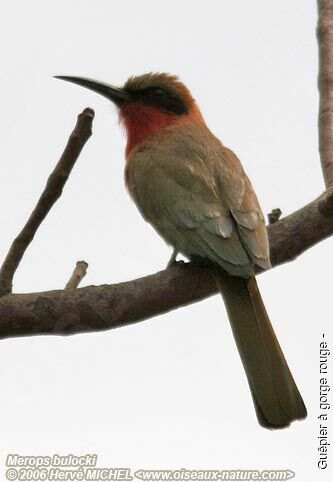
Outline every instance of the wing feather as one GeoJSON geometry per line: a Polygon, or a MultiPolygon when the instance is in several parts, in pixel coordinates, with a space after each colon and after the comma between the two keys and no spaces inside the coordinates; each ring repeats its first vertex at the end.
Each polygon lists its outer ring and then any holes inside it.
{"type": "Polygon", "coordinates": [[[251,185],[234,153],[225,147],[209,133],[211,137],[200,142],[200,136],[194,138],[192,149],[184,149],[182,136],[175,137],[164,153],[161,145],[157,145],[155,151],[150,144],[148,150],[142,149],[131,158],[132,169],[128,169],[128,182],[130,191],[144,218],[152,224],[165,240],[185,255],[197,255],[208,257],[222,266],[231,274],[247,276],[253,273],[255,264],[264,268],[269,267],[269,256],[267,235],[263,216],[258,202],[251,185]]]}

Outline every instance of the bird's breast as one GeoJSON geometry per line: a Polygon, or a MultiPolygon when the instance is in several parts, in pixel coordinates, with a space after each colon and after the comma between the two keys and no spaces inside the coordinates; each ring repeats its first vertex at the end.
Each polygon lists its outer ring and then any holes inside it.
{"type": "Polygon", "coordinates": [[[128,158],[133,148],[143,142],[147,137],[165,127],[168,126],[177,120],[175,115],[160,110],[152,106],[136,103],[127,103],[120,111],[120,118],[125,128],[127,138],[127,142],[125,154],[126,158],[128,158]]]}

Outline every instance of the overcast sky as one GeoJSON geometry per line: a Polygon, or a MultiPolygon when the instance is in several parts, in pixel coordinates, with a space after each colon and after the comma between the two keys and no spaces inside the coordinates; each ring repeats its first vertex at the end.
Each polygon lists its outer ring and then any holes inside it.
{"type": "MultiPolygon", "coordinates": [[[[156,272],[164,267],[171,251],[141,218],[124,187],[123,177],[125,141],[113,106],[107,100],[87,90],[53,79],[53,75],[81,75],[120,85],[131,75],[154,71],[175,72],[189,86],[213,132],[238,154],[255,188],[265,213],[278,206],[287,215],[316,197],[324,190],[317,147],[317,88],[316,1],[304,0],[269,2],[265,0],[208,0],[204,2],[143,0],[139,2],[98,0],[16,1],[2,2],[0,25],[1,65],[1,125],[0,254],[3,259],[13,238],[25,222],[65,144],[79,112],[88,105],[96,111],[93,134],[76,165],[63,194],[39,230],[15,277],[15,292],[40,291],[64,287],[78,258],[90,263],[84,285],[120,282],[156,272]]],[[[297,482],[329,481],[328,473],[317,469],[318,426],[319,344],[324,331],[333,347],[331,301],[332,240],[328,240],[292,262],[259,277],[260,288],[275,329],[309,411],[308,419],[281,431],[270,432],[258,426],[249,391],[222,302],[218,296],[140,324],[103,333],[79,335],[67,338],[50,336],[3,340],[0,349],[1,385],[0,435],[1,481],[7,452],[48,455],[55,453],[97,453],[99,466],[127,466],[132,468],[289,469],[295,471],[297,482]]]]}

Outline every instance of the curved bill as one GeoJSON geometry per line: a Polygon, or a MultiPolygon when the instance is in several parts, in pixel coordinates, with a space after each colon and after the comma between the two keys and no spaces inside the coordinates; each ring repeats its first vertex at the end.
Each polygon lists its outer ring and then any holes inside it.
{"type": "Polygon", "coordinates": [[[54,76],[54,78],[59,79],[73,83],[87,88],[102,95],[110,100],[118,106],[120,106],[128,100],[128,94],[123,90],[119,88],[111,86],[105,83],[99,82],[92,79],[80,77],[68,76],[54,76]]]}

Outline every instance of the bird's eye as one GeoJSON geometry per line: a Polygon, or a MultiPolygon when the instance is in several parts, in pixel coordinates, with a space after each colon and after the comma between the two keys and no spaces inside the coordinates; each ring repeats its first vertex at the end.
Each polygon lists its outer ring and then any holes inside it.
{"type": "Polygon", "coordinates": [[[156,87],[151,90],[151,93],[154,97],[159,98],[164,97],[166,94],[165,90],[162,88],[160,87],[156,87]]]}

